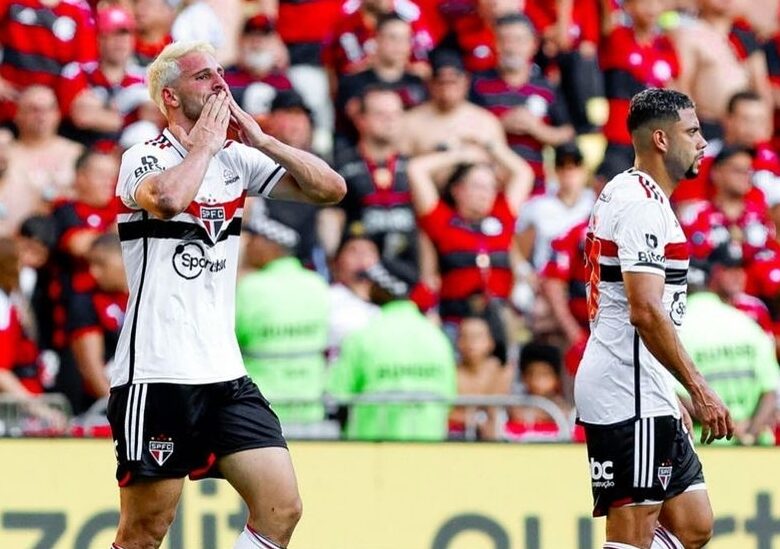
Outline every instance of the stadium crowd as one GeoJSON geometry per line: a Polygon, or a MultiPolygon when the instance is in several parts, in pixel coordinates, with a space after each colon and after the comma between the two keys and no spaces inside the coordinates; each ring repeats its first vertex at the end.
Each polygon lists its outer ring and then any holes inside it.
{"type": "MultiPolygon", "coordinates": [[[[558,434],[550,412],[532,405],[452,408],[433,401],[456,396],[526,395],[541,398],[572,418],[572,380],[588,334],[585,245],[588,215],[604,183],[634,163],[626,119],[630,97],[646,87],[672,87],[694,98],[708,146],[701,172],[670,197],[689,241],[693,321],[685,329],[699,365],[713,379],[739,424],[737,442],[773,444],[777,412],[780,293],[780,6],[779,0],[82,0],[2,0],[0,10],[0,390],[26,403],[31,415],[61,426],[57,411],[34,403],[39,393],[63,393],[77,417],[109,394],[107,375],[127,305],[127,288],[115,218],[120,204],[114,196],[120,156],[131,144],[158,139],[164,120],[145,87],[144,68],[172,40],[203,40],[215,45],[226,82],[239,104],[276,138],[324,157],[346,180],[349,192],[341,205],[326,208],[258,199],[213,208],[245,207],[243,263],[238,289],[236,332],[249,372],[271,401],[312,400],[307,404],[279,404],[277,414],[290,426],[340,419],[349,438],[462,438],[468,423],[477,422],[480,439],[538,440],[558,434]],[[362,404],[347,412],[322,407],[323,394],[347,400],[358,395],[417,395],[420,403],[362,404]],[[710,339],[711,320],[744,328],[710,339]]],[[[182,279],[220,274],[194,247],[180,246],[170,263],[182,279]]],[[[219,235],[225,211],[202,222],[210,235],[219,235]]]]}

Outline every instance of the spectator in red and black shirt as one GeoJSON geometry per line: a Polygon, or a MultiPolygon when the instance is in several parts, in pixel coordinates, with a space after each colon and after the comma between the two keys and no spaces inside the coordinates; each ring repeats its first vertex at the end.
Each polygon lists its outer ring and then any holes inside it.
{"type": "Polygon", "coordinates": [[[376,30],[376,51],[367,69],[358,73],[344,76],[339,80],[337,98],[335,104],[336,111],[337,153],[340,141],[353,145],[358,137],[351,119],[356,114],[358,99],[369,86],[384,85],[396,89],[403,103],[404,109],[412,108],[422,103],[427,97],[426,83],[418,76],[408,71],[407,66],[412,47],[412,29],[409,23],[396,14],[385,14],[378,19],[376,30]]]}
{"type": "Polygon", "coordinates": [[[472,100],[499,117],[507,134],[507,140],[511,148],[531,165],[535,175],[534,194],[542,194],[545,185],[542,150],[545,145],[559,145],[574,138],[574,131],[569,121],[567,110],[558,92],[538,71],[532,60],[538,47],[538,40],[532,22],[522,15],[509,15],[496,21],[496,32],[498,55],[498,69],[474,76],[472,87],[472,100]]]}
{"type": "Polygon", "coordinates": [[[0,237],[0,393],[7,393],[24,398],[42,393],[43,389],[38,349],[34,336],[34,328],[29,314],[25,314],[25,307],[20,307],[20,296],[17,292],[19,284],[20,260],[17,247],[13,239],[0,237]]]}
{"type": "Polygon", "coordinates": [[[278,0],[278,9],[277,26],[279,34],[289,50],[291,65],[305,65],[320,66],[322,61],[322,49],[329,32],[336,24],[342,15],[342,0],[278,0]]]}
{"type": "Polygon", "coordinates": [[[751,177],[753,185],[745,199],[763,204],[765,201],[771,204],[780,202],[780,158],[768,143],[770,134],[768,106],[759,95],[751,91],[744,91],[736,94],[730,98],[727,107],[727,113],[722,123],[724,134],[722,139],[715,139],[709,142],[697,176],[693,179],[684,181],[675,189],[672,198],[678,209],[683,209],[687,204],[702,200],[711,200],[715,193],[711,180],[710,172],[714,158],[725,147],[749,149],[753,152],[753,161],[751,177]]]}
{"type": "Polygon", "coordinates": [[[344,177],[349,191],[339,207],[344,211],[345,224],[351,232],[358,232],[376,241],[383,262],[391,264],[396,271],[406,273],[416,280],[419,275],[418,240],[417,225],[412,207],[407,172],[408,159],[399,153],[399,146],[403,109],[400,97],[392,88],[370,87],[360,99],[356,120],[360,136],[357,146],[342,155],[342,161],[336,169],[344,177]]]}
{"type": "Polygon", "coordinates": [[[712,201],[703,201],[682,211],[680,215],[680,221],[688,239],[691,257],[704,260],[720,245],[730,242],[741,245],[745,262],[750,263],[774,243],[774,228],[769,219],[766,205],[762,202],[746,199],[751,189],[751,182],[750,178],[753,160],[750,151],[746,149],[725,147],[714,159],[710,173],[711,180],[715,190],[712,201]]]}
{"type": "Polygon", "coordinates": [[[137,27],[135,54],[138,64],[145,67],[163,50],[165,46],[172,42],[171,31],[176,14],[174,7],[179,3],[174,0],[134,0],[134,11],[137,27]]]}
{"type": "Polygon", "coordinates": [[[330,70],[334,89],[338,78],[347,74],[352,74],[363,70],[369,66],[369,60],[375,51],[375,36],[377,21],[381,15],[394,12],[409,23],[413,30],[412,38],[413,44],[411,59],[411,67],[422,74],[427,74],[427,65],[428,53],[433,47],[431,36],[419,6],[410,0],[352,0],[344,3],[344,13],[337,23],[327,41],[323,54],[323,63],[330,70]]]}
{"type": "Polygon", "coordinates": [[[88,147],[105,141],[105,146],[110,146],[119,140],[121,132],[126,126],[143,118],[157,123],[159,111],[149,97],[144,81],[144,74],[130,66],[135,44],[135,22],[131,12],[121,7],[113,6],[100,9],[97,15],[99,61],[85,64],[81,67],[93,96],[96,109],[100,110],[100,116],[95,116],[87,127],[69,129],[66,134],[88,147]]]}
{"type": "MultiPolygon", "coordinates": [[[[484,314],[496,320],[492,326],[500,325],[504,307],[513,285],[513,274],[509,257],[517,213],[530,191],[533,177],[531,169],[504,144],[490,143],[487,148],[472,144],[458,149],[416,157],[410,162],[408,170],[413,205],[421,227],[433,243],[438,257],[438,272],[441,279],[439,312],[445,322],[454,327],[465,315],[484,314]],[[433,175],[447,171],[451,172],[441,198],[433,175]],[[502,190],[493,168],[493,162],[510,174],[502,190]]],[[[498,346],[506,350],[507,334],[497,328],[493,334],[498,346]]],[[[423,272],[424,280],[435,279],[433,274],[423,272]]]]}
{"type": "Polygon", "coordinates": [[[89,302],[84,302],[82,306],[72,311],[68,319],[68,330],[70,334],[70,345],[75,361],[84,383],[87,401],[107,396],[109,391],[109,387],[106,368],[112,360],[116,349],[120,329],[124,320],[128,296],[128,290],[122,258],[119,237],[113,233],[106,233],[94,240],[86,256],[91,274],[96,282],[96,289],[91,294],[89,302]]]}
{"type": "Polygon", "coordinates": [[[239,41],[238,52],[239,56],[236,64],[226,69],[224,77],[236,101],[245,111],[254,116],[258,116],[267,114],[276,95],[281,90],[289,90],[293,87],[286,73],[288,62],[286,49],[275,29],[274,22],[263,14],[248,19],[245,23],[239,41]]]}
{"type": "Polygon", "coordinates": [[[763,47],[767,65],[772,94],[773,116],[773,127],[774,129],[771,144],[772,148],[776,151],[780,150],[780,33],[775,35],[765,43],[763,47]]]}
{"type": "Polygon", "coordinates": [[[609,108],[609,115],[603,130],[608,145],[598,175],[607,181],[619,173],[633,166],[634,156],[631,140],[626,123],[630,100],[633,95],[648,87],[667,87],[679,74],[680,70],[678,58],[670,39],[659,30],[658,19],[662,11],[662,4],[656,0],[625,0],[623,8],[631,20],[631,25],[618,27],[611,31],[600,48],[599,61],[601,69],[604,73],[605,94],[609,108]]]}
{"type": "Polygon", "coordinates": [[[34,84],[46,86],[55,90],[61,113],[67,117],[74,99],[86,88],[86,83],[78,68],[80,63],[97,61],[96,38],[94,24],[88,7],[77,2],[54,0],[10,0],[0,4],[0,42],[3,48],[3,57],[0,66],[0,121],[7,122],[14,116],[14,103],[17,93],[24,87],[34,84]]]}

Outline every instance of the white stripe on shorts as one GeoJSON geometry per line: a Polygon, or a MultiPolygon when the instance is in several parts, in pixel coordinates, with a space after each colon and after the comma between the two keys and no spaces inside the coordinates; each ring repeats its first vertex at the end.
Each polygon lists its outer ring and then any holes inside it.
{"type": "Polygon", "coordinates": [[[126,455],[128,461],[137,461],[141,459],[142,451],[143,431],[145,406],[148,384],[133,384],[130,389],[128,395],[125,419],[125,433],[126,455]]]}

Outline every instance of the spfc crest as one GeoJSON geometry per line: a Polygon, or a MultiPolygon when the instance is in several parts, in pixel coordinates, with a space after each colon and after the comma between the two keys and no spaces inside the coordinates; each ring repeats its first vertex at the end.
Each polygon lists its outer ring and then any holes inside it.
{"type": "Polygon", "coordinates": [[[659,466],[657,475],[659,479],[664,490],[666,490],[670,481],[672,473],[672,466],[659,466]]]}
{"type": "Polygon", "coordinates": [[[170,457],[174,451],[174,443],[169,440],[157,440],[153,439],[149,441],[149,452],[157,464],[161,467],[170,457]]]}

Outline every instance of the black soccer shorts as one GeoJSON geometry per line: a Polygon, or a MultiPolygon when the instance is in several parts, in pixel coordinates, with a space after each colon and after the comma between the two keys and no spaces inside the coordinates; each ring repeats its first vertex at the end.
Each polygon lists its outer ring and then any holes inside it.
{"type": "Polygon", "coordinates": [[[269,447],[287,447],[278,418],[251,379],[245,376],[231,381],[200,385],[191,385],[168,383],[140,383],[113,388],[109,398],[107,415],[111,426],[117,460],[116,478],[120,486],[126,486],[140,478],[181,478],[188,475],[193,479],[221,476],[215,465],[217,458],[247,449],[269,447]]]}
{"type": "Polygon", "coordinates": [[[593,517],[605,516],[609,508],[632,504],[647,504],[660,503],[689,489],[704,488],[704,479],[701,465],[689,435],[679,419],[669,416],[643,418],[611,425],[584,424],[588,452],[591,482],[594,505],[593,517]]]}

